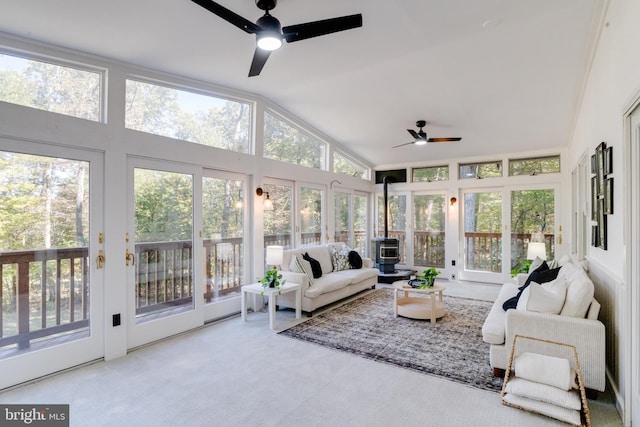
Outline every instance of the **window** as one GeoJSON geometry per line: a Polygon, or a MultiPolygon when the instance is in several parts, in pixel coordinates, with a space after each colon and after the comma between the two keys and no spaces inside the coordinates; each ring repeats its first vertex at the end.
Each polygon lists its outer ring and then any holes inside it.
{"type": "Polygon", "coordinates": [[[264,157],[304,166],[320,169],[326,169],[325,161],[327,144],[315,138],[288,122],[265,111],[264,138],[264,157]]]}
{"type": "Polygon", "coordinates": [[[445,166],[440,166],[417,168],[412,168],[412,182],[423,182],[444,181],[449,179],[449,168],[446,164],[445,166]]]}
{"type": "Polygon", "coordinates": [[[502,161],[494,161],[490,162],[477,163],[465,164],[459,164],[459,179],[479,179],[491,177],[499,177],[503,176],[502,169],[502,161]]]}
{"type": "Polygon", "coordinates": [[[360,250],[361,255],[365,255],[366,253],[368,211],[367,207],[368,203],[368,196],[343,192],[336,192],[334,197],[335,211],[335,227],[334,242],[344,242],[348,246],[360,250]]]}
{"type": "Polygon", "coordinates": [[[244,153],[249,153],[250,117],[250,103],[239,102],[143,82],[127,79],[126,86],[125,126],[131,129],[214,147],[244,153]]]}
{"type": "Polygon", "coordinates": [[[414,229],[414,239],[413,243],[414,251],[414,266],[420,266],[445,268],[445,240],[446,218],[446,199],[444,194],[430,194],[428,195],[415,195],[413,199],[414,229]]]}
{"type": "Polygon", "coordinates": [[[509,176],[530,175],[534,175],[550,173],[560,173],[560,156],[556,155],[557,156],[550,156],[533,158],[515,159],[509,159],[509,176]]]}
{"type": "Polygon", "coordinates": [[[370,178],[370,169],[360,164],[348,157],[338,152],[334,152],[333,161],[333,170],[337,173],[351,176],[356,177],[367,180],[370,178]]]}
{"type": "Polygon", "coordinates": [[[6,102],[66,115],[94,121],[101,121],[102,88],[102,73],[91,71],[3,54],[0,54],[0,101],[6,102]]]}

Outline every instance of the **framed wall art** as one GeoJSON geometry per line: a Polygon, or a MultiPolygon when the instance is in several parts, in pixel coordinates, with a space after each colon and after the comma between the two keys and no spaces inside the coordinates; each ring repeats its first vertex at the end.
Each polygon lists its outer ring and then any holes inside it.
{"type": "Polygon", "coordinates": [[[591,221],[596,224],[592,224],[592,246],[607,250],[607,215],[613,214],[614,201],[613,196],[613,177],[609,177],[613,172],[612,147],[607,147],[606,142],[601,142],[596,148],[594,153],[591,157],[591,171],[593,175],[591,178],[591,221]]]}

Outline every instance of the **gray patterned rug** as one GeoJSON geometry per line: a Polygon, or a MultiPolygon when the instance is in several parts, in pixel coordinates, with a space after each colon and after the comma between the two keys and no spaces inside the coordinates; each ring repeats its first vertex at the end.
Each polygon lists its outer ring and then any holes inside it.
{"type": "Polygon", "coordinates": [[[393,311],[393,290],[382,288],[308,320],[279,333],[286,336],[347,352],[369,359],[440,377],[480,389],[500,392],[503,380],[493,377],[489,361],[489,345],[482,341],[481,327],[491,307],[491,302],[457,297],[444,296],[446,315],[433,325],[427,320],[416,320],[400,317],[395,318],[393,311]]]}

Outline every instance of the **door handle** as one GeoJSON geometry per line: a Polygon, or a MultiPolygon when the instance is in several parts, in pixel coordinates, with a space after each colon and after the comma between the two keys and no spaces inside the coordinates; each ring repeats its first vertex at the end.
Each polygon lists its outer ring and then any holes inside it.
{"type": "Polygon", "coordinates": [[[135,263],[135,256],[134,254],[129,252],[127,247],[125,257],[126,266],[129,266],[129,261],[131,261],[131,263],[132,267],[135,263]]]}
{"type": "Polygon", "coordinates": [[[99,252],[96,260],[97,268],[97,269],[101,269],[104,267],[105,259],[104,253],[103,250],[99,250],[99,252]]]}

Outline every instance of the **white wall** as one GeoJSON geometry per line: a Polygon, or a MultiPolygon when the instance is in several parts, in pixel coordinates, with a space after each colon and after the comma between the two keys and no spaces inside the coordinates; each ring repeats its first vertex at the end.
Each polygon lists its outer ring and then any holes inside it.
{"type": "Polygon", "coordinates": [[[631,99],[640,89],[640,56],[637,51],[640,44],[640,26],[637,21],[640,16],[640,1],[610,1],[585,89],[569,151],[572,170],[583,153],[593,154],[596,146],[603,141],[613,148],[614,214],[608,216],[608,251],[589,246],[588,255],[592,279],[596,285],[596,296],[603,305],[601,317],[607,328],[607,364],[611,382],[617,395],[620,409],[624,410],[622,393],[631,373],[625,372],[623,351],[628,327],[624,323],[626,307],[624,301],[628,300],[630,284],[624,282],[626,263],[625,259],[624,210],[629,190],[623,181],[623,170],[624,132],[623,119],[624,111],[631,99]]]}

